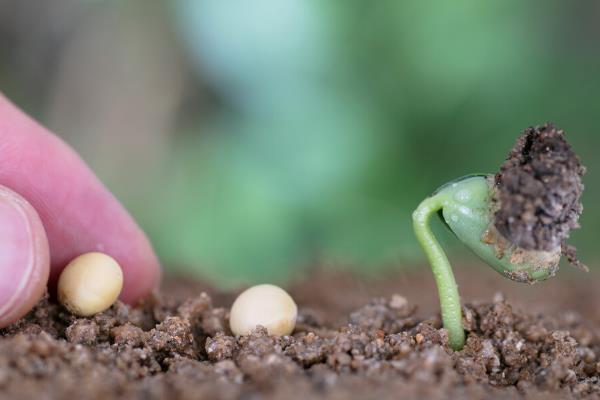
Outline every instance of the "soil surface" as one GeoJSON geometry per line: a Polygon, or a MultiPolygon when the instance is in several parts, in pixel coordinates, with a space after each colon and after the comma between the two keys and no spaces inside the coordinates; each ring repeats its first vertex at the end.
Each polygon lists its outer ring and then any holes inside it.
{"type": "Polygon", "coordinates": [[[250,335],[235,339],[228,330],[228,310],[235,293],[221,293],[204,284],[186,279],[168,279],[161,292],[136,309],[117,302],[110,310],[90,318],[77,318],[45,298],[27,317],[0,332],[0,398],[45,399],[66,398],[189,399],[260,399],[447,398],[456,399],[517,398],[562,399],[600,396],[600,314],[595,306],[600,298],[596,285],[599,277],[591,273],[582,279],[566,273],[547,283],[529,286],[508,282],[489,270],[461,269],[457,276],[464,299],[464,325],[469,337],[463,351],[451,352],[437,312],[437,297],[430,271],[424,269],[387,273],[376,279],[359,279],[350,273],[314,271],[308,279],[295,283],[289,288],[299,307],[299,320],[292,336],[274,338],[259,327],[250,335]]]}
{"type": "MultiPolygon", "coordinates": [[[[586,171],[579,159],[565,139],[565,132],[557,129],[551,124],[526,129],[519,138],[496,176],[497,192],[499,208],[495,215],[495,227],[508,241],[526,250],[539,250],[550,251],[561,246],[568,237],[571,230],[579,227],[578,220],[583,209],[580,199],[583,192],[582,177],[586,171]]],[[[569,259],[576,260],[573,247],[563,249],[569,259]]]]}

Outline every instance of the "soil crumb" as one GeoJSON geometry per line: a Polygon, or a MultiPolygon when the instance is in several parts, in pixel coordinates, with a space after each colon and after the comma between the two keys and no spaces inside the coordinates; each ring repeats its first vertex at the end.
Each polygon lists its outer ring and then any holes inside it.
{"type": "MultiPolygon", "coordinates": [[[[522,134],[495,177],[499,207],[495,215],[495,227],[510,242],[526,250],[538,250],[549,251],[560,247],[568,237],[571,230],[579,227],[578,221],[583,209],[580,199],[584,188],[581,179],[585,172],[585,168],[581,164],[579,159],[565,139],[564,131],[556,129],[551,123],[545,125],[527,128],[522,134]]],[[[570,247],[568,260],[576,260],[574,248],[570,247]]]]}
{"type": "MultiPolygon", "coordinates": [[[[328,303],[315,297],[315,288],[320,287],[319,277],[294,287],[299,307],[298,324],[292,336],[270,337],[264,328],[258,327],[249,335],[235,338],[228,329],[228,309],[213,303],[221,295],[230,304],[230,294],[212,295],[200,292],[181,300],[177,284],[171,284],[164,294],[156,295],[137,308],[118,303],[105,312],[89,318],[76,318],[45,297],[25,318],[0,331],[0,392],[2,398],[53,399],[72,398],[175,399],[339,399],[372,398],[383,399],[416,398],[448,399],[523,398],[563,399],[600,396],[600,342],[595,332],[576,314],[568,313],[550,317],[520,312],[499,294],[485,302],[467,304],[464,308],[464,325],[468,335],[467,344],[461,352],[452,352],[447,345],[447,335],[437,315],[427,318],[419,317],[411,300],[399,292],[384,298],[374,298],[344,315],[333,315],[328,303]],[[317,299],[307,307],[302,298],[317,299]]],[[[324,280],[322,285],[329,285],[331,298],[350,300],[359,295],[349,290],[335,294],[336,287],[324,280]]],[[[187,281],[181,291],[191,291],[187,281]]]]}

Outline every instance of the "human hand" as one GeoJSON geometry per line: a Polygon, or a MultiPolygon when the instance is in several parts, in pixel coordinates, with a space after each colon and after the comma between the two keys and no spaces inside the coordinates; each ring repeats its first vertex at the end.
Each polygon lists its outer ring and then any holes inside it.
{"type": "Polygon", "coordinates": [[[42,296],[47,285],[54,289],[60,272],[71,259],[85,252],[98,251],[108,254],[117,260],[123,269],[124,284],[120,299],[132,303],[149,293],[160,281],[159,263],[148,239],[127,212],[70,147],[30,118],[0,94],[0,327],[6,326],[26,314],[42,296]]]}

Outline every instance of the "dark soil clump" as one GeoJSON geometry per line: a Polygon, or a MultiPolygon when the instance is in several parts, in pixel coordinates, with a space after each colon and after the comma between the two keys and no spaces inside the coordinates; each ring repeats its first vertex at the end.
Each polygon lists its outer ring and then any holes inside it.
{"type": "MultiPolygon", "coordinates": [[[[299,320],[293,335],[278,338],[269,336],[260,326],[250,335],[236,338],[228,331],[228,309],[213,305],[213,297],[201,292],[184,301],[166,295],[156,296],[137,309],[118,303],[106,312],[90,318],[77,318],[45,299],[25,318],[0,332],[0,393],[3,398],[85,398],[254,399],[453,398],[574,398],[600,395],[600,341],[595,332],[573,313],[553,318],[521,313],[499,294],[490,302],[470,304],[464,307],[464,325],[469,337],[463,351],[453,352],[447,347],[447,335],[438,317],[422,318],[408,299],[399,294],[374,299],[345,316],[331,314],[325,297],[306,308],[301,300],[321,285],[318,277],[298,286],[293,293],[299,301],[299,320]],[[324,321],[336,321],[341,318],[347,322],[334,325],[324,321]]],[[[343,291],[337,295],[350,301],[355,292],[343,291]]],[[[170,291],[177,295],[177,285],[170,284],[170,291]]]]}
{"type": "MultiPolygon", "coordinates": [[[[510,153],[496,176],[497,192],[499,208],[495,215],[495,227],[508,241],[526,250],[538,250],[549,251],[557,248],[568,238],[571,230],[579,227],[578,220],[583,208],[580,199],[583,189],[581,178],[586,171],[566,140],[564,132],[555,128],[551,123],[542,126],[532,127],[525,130],[510,153]]],[[[574,251],[571,250],[569,259],[574,259],[574,251]]]]}

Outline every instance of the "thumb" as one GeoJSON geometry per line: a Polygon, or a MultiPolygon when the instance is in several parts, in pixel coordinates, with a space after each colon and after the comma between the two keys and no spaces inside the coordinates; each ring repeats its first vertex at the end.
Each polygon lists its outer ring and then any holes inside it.
{"type": "Polygon", "coordinates": [[[0,327],[6,326],[26,314],[36,303],[41,298],[47,284],[50,269],[48,240],[39,216],[33,207],[19,195],[7,188],[0,186],[0,327]]]}

